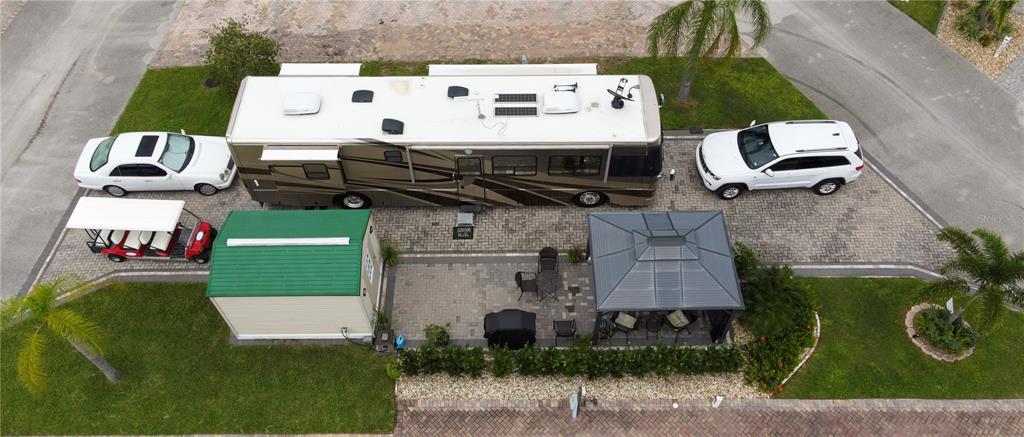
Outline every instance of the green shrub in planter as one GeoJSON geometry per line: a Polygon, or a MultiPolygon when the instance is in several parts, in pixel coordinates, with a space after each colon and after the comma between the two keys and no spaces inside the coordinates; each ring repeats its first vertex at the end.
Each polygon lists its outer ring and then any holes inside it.
{"type": "Polygon", "coordinates": [[[466,352],[463,357],[462,369],[465,374],[473,378],[479,378],[487,367],[487,362],[485,358],[485,354],[483,348],[471,348],[466,350],[466,352]]]}
{"type": "Polygon", "coordinates": [[[238,90],[241,81],[247,76],[272,76],[278,74],[278,66],[276,60],[279,50],[278,44],[273,40],[262,33],[248,30],[246,20],[237,21],[229,18],[215,26],[214,31],[209,34],[209,46],[204,55],[203,64],[207,69],[212,80],[225,92],[233,94],[238,90]]]}
{"type": "Polygon", "coordinates": [[[529,376],[533,376],[541,374],[537,349],[530,347],[518,350],[515,354],[516,366],[517,371],[520,375],[529,376]]]}
{"type": "Polygon", "coordinates": [[[428,324],[423,330],[426,341],[426,347],[442,347],[447,346],[450,340],[450,336],[449,331],[450,327],[450,323],[443,324],[445,325],[428,324]]]}
{"type": "Polygon", "coordinates": [[[514,353],[505,347],[499,347],[491,350],[491,355],[492,359],[491,364],[491,373],[496,377],[504,377],[511,373],[516,367],[516,358],[514,353]]]}
{"type": "Polygon", "coordinates": [[[959,354],[975,345],[977,337],[976,333],[968,326],[961,321],[951,324],[949,320],[950,314],[943,308],[927,308],[916,315],[914,319],[915,332],[934,346],[953,354],[959,354]]]}

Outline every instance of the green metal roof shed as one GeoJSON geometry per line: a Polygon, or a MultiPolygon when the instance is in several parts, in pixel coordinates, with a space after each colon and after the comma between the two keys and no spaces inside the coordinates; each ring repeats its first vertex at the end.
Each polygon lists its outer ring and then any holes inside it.
{"type": "Polygon", "coordinates": [[[370,210],[342,210],[308,211],[231,211],[215,240],[207,292],[209,297],[246,296],[357,296],[360,292],[360,263],[362,256],[362,240],[370,219],[370,210]],[[330,238],[347,237],[350,243],[345,245],[247,246],[228,246],[228,241],[234,239],[330,238]]]}
{"type": "Polygon", "coordinates": [[[372,317],[374,302],[368,295],[379,292],[382,264],[369,210],[285,210],[281,211],[232,211],[220,229],[213,247],[207,293],[238,339],[337,338],[343,334],[347,336],[372,335],[369,321],[372,317]]]}

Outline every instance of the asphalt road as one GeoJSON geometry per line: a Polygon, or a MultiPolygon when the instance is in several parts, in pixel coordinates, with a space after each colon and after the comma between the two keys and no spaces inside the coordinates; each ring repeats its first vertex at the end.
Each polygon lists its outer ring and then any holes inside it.
{"type": "Polygon", "coordinates": [[[0,45],[0,117],[3,123],[0,138],[0,160],[2,208],[0,215],[0,295],[7,297],[20,292],[78,188],[72,176],[73,166],[86,139],[108,134],[144,72],[148,61],[160,44],[178,9],[174,2],[66,2],[34,1],[28,3],[3,34],[0,45]]]}
{"type": "Polygon", "coordinates": [[[870,157],[895,176],[945,222],[968,229],[984,227],[1001,233],[1012,247],[1024,248],[1024,103],[1017,99],[898,10],[885,2],[770,2],[770,9],[774,26],[773,34],[761,50],[763,56],[831,117],[850,122],[870,157]]]}

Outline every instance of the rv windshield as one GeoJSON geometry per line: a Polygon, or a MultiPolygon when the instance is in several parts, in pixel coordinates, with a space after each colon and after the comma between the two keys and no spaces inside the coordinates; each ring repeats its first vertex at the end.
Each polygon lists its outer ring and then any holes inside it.
{"type": "Polygon", "coordinates": [[[177,134],[169,133],[167,139],[167,145],[159,160],[159,162],[173,171],[180,173],[187,165],[192,157],[195,147],[194,141],[191,137],[177,134]]]}

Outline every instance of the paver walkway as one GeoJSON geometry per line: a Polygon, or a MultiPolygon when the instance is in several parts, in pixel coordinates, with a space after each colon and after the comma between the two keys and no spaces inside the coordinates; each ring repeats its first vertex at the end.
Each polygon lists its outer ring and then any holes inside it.
{"type": "Polygon", "coordinates": [[[983,400],[959,401],[896,400],[727,400],[718,408],[712,408],[709,401],[679,401],[679,409],[672,410],[670,400],[643,402],[599,402],[599,407],[584,407],[576,421],[571,420],[567,402],[538,402],[436,401],[432,402],[399,400],[395,435],[426,436],[472,435],[477,436],[532,435],[617,435],[669,436],[684,435],[717,436],[765,436],[879,435],[890,436],[955,435],[1024,435],[1024,400],[993,401],[983,400]]]}
{"type": "MultiPolygon", "coordinates": [[[[703,187],[696,172],[694,150],[699,139],[665,140],[665,169],[678,169],[675,181],[662,180],[652,205],[647,210],[724,210],[731,240],[745,242],[763,253],[766,260],[785,263],[912,264],[934,270],[948,255],[948,249],[933,238],[937,228],[871,169],[867,167],[860,179],[831,196],[817,196],[809,190],[782,190],[748,193],[732,201],[723,201],[703,187]]],[[[553,246],[564,252],[573,246],[584,248],[586,244],[586,214],[591,211],[626,211],[630,208],[602,207],[590,210],[572,207],[546,207],[494,208],[476,215],[475,240],[451,240],[451,228],[455,223],[457,208],[435,207],[431,208],[378,208],[373,213],[382,240],[394,242],[403,253],[457,254],[500,253],[535,253],[543,246],[553,246]]],[[[57,246],[45,278],[68,275],[87,280],[116,271],[164,271],[197,270],[206,268],[189,263],[138,259],[116,265],[86,250],[83,231],[69,231],[57,246]]],[[[132,193],[131,198],[184,199],[188,208],[218,227],[230,210],[260,208],[237,183],[231,188],[209,198],[193,192],[132,193]]],[[[100,191],[90,195],[106,196],[100,191]]]]}

